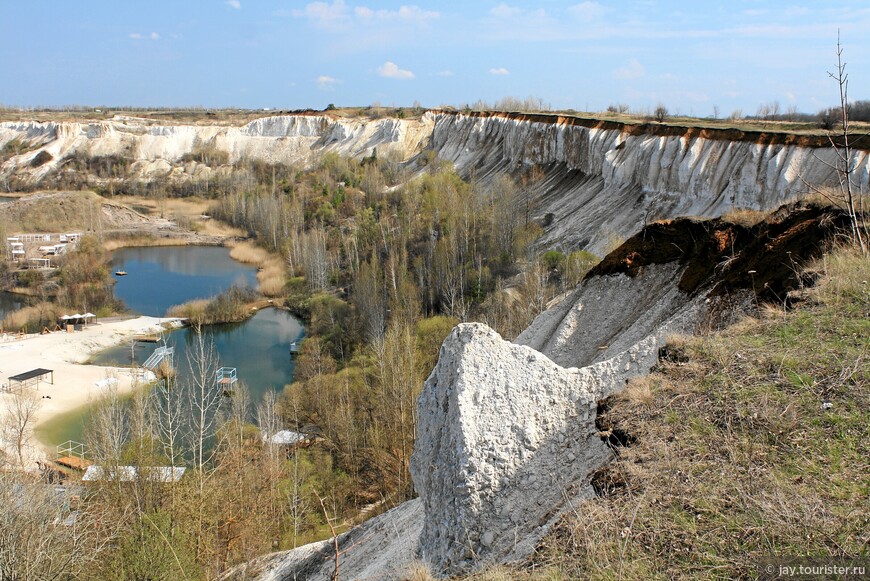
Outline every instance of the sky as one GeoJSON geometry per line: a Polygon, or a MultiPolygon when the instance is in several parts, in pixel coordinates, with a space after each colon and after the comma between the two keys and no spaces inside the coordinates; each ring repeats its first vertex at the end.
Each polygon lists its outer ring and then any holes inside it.
{"type": "Polygon", "coordinates": [[[783,2],[772,0],[687,1],[665,0],[543,0],[538,2],[430,1],[411,3],[365,0],[288,1],[284,0],[29,0],[1,0],[0,5],[0,105],[21,107],[52,106],[226,107],[287,109],[369,105],[434,107],[533,96],[555,109],[598,111],[618,102],[640,112],[664,104],[670,112],[699,116],[756,113],[760,105],[777,102],[783,112],[791,108],[812,113],[837,102],[837,86],[826,74],[835,69],[837,35],[840,30],[852,100],[870,99],[870,0],[783,2]]]}

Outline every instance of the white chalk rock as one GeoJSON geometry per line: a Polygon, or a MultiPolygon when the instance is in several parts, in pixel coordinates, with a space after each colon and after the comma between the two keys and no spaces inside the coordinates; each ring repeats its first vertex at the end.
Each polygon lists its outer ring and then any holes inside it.
{"type": "Polygon", "coordinates": [[[561,368],[536,350],[504,341],[496,332],[482,324],[460,324],[444,342],[438,363],[424,386],[418,405],[418,437],[411,468],[416,488],[423,500],[425,519],[418,550],[422,558],[440,574],[459,574],[511,556],[529,553],[565,500],[589,493],[589,474],[604,463],[610,454],[595,430],[596,399],[602,385],[619,381],[620,373],[603,364],[580,370],[561,368]]]}

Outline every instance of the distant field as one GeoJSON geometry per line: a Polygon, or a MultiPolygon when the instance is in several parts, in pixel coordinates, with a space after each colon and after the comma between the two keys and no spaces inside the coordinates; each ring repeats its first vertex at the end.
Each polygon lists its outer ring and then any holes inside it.
{"type": "MultiPolygon", "coordinates": [[[[234,126],[242,125],[259,118],[290,114],[323,114],[343,118],[365,118],[398,117],[409,119],[419,118],[426,109],[416,108],[370,107],[343,107],[327,111],[310,109],[304,110],[275,109],[265,110],[226,109],[132,110],[106,109],[82,111],[23,111],[16,109],[0,109],[0,121],[67,121],[80,122],[109,120],[117,116],[126,116],[149,119],[156,123],[177,124],[212,124],[234,126]]],[[[769,121],[752,119],[710,118],[700,118],[685,116],[670,116],[661,124],[667,126],[715,129],[736,129],[742,131],[786,133],[801,135],[827,135],[816,122],[769,121]]],[[[651,116],[637,114],[564,110],[560,111],[521,111],[517,113],[565,116],[635,125],[654,122],[651,116]]],[[[870,122],[852,122],[852,131],[857,134],[870,133],[870,122]]]]}

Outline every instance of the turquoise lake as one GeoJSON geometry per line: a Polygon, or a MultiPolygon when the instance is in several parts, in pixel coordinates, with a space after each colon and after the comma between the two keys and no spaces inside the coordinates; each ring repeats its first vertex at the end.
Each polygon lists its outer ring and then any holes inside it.
{"type": "Polygon", "coordinates": [[[234,285],[256,287],[256,267],[233,261],[227,248],[216,246],[168,246],[164,247],[125,248],[115,251],[110,262],[111,272],[126,271],[126,276],[116,276],[115,296],[124,301],[125,305],[135,313],[153,316],[164,316],[170,307],[192,300],[213,297],[234,285]]]}
{"type": "MultiPolygon", "coordinates": [[[[220,247],[186,247],[125,248],[114,252],[111,265],[113,270],[127,270],[128,276],[116,277],[115,295],[136,313],[162,317],[170,306],[198,298],[209,298],[234,285],[256,286],[256,269],[232,260],[227,249],[220,247]]],[[[294,362],[290,355],[290,344],[302,338],[305,331],[300,321],[288,312],[274,307],[260,310],[249,319],[240,323],[222,324],[203,327],[204,337],[213,344],[221,366],[236,368],[239,381],[244,383],[250,392],[252,404],[257,405],[268,390],[281,391],[293,378],[294,362]]],[[[157,347],[156,343],[130,341],[98,353],[91,360],[91,364],[109,366],[129,366],[132,360],[139,364],[145,361],[157,347]]],[[[83,441],[85,427],[90,421],[88,410],[81,410],[45,427],[42,438],[49,445],[68,440],[83,441]]],[[[175,348],[174,363],[180,383],[190,376],[186,352],[196,337],[191,328],[183,328],[165,334],[165,345],[175,348]]]]}

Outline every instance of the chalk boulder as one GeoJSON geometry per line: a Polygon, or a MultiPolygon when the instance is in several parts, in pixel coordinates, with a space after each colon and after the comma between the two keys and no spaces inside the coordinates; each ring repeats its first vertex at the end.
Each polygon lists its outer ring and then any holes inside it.
{"type": "Polygon", "coordinates": [[[584,369],[562,368],[532,348],[509,343],[484,324],[461,324],[444,342],[437,365],[425,384],[418,405],[418,437],[411,468],[415,486],[424,504],[424,523],[418,550],[421,558],[439,574],[461,574],[493,562],[527,554],[568,500],[590,495],[589,474],[605,462],[610,453],[597,434],[595,421],[600,382],[613,382],[612,367],[599,365],[584,369]]]}

